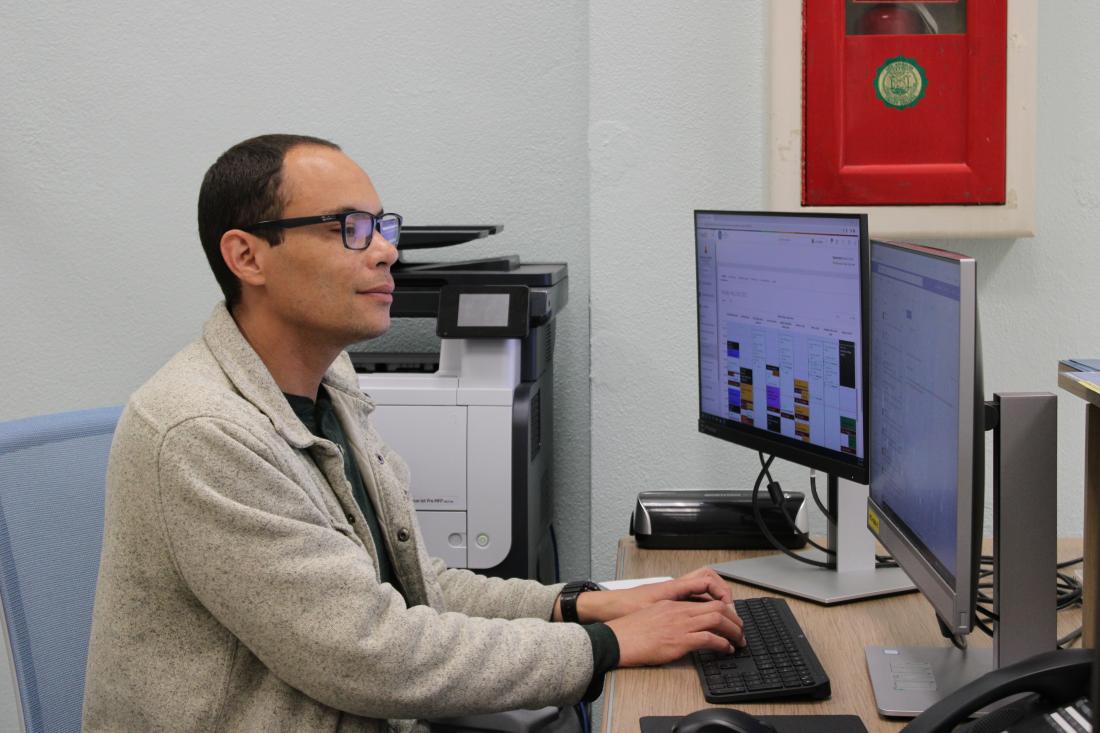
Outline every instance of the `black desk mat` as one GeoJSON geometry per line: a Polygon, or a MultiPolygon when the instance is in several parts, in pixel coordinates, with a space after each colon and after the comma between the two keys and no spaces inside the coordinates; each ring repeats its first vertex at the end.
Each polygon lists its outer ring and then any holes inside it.
{"type": "MultiPolygon", "coordinates": [[[[867,733],[867,730],[858,716],[850,715],[804,715],[792,716],[788,715],[772,716],[765,715],[758,718],[763,721],[768,722],[776,728],[777,733],[867,733]]],[[[681,718],[674,716],[647,716],[640,719],[641,733],[670,733],[673,725],[681,718]]]]}

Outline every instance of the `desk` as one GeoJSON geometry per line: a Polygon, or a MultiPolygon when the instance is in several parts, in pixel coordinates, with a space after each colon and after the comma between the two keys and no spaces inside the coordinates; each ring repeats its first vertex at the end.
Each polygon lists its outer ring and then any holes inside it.
{"type": "MultiPolygon", "coordinates": [[[[1086,597],[1084,605],[1085,629],[1090,630],[1095,628],[1095,614],[1100,612],[1094,599],[1100,599],[1100,564],[1097,560],[1100,555],[1100,394],[1091,391],[1065,373],[1076,371],[1065,364],[1059,363],[1058,386],[1086,401],[1084,496],[1084,530],[1085,560],[1083,575],[1086,597]]],[[[1090,632],[1086,632],[1084,642],[1087,647],[1100,646],[1100,639],[1093,639],[1090,632]]]]}
{"type": "MultiPolygon", "coordinates": [[[[787,599],[831,680],[832,698],[819,702],[752,703],[741,707],[756,715],[827,714],[858,714],[871,733],[901,730],[906,721],[879,719],[865,661],[864,647],[870,645],[928,646],[949,644],[940,634],[930,605],[919,593],[829,607],[793,598],[787,599]]],[[[604,733],[637,733],[639,717],[650,715],[682,715],[710,705],[704,700],[698,677],[689,658],[662,667],[616,670],[606,678],[602,729],[604,733]]],[[[675,577],[703,565],[766,554],[761,552],[721,550],[647,550],[638,548],[630,537],[620,540],[616,566],[616,578],[636,578],[667,575],[675,577]]],[[[1081,615],[1077,609],[1059,613],[1058,636],[1066,635],[1080,624],[1081,615]]],[[[1059,540],[1059,561],[1081,555],[1082,540],[1059,540]]],[[[731,583],[734,598],[774,595],[767,590],[731,583]]],[[[979,631],[969,637],[971,645],[989,646],[990,640],[979,631]]]]}

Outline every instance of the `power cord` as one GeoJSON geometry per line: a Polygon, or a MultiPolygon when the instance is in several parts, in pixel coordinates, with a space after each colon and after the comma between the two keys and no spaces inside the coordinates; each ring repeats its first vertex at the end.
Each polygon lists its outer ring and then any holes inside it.
{"type": "Polygon", "coordinates": [[[775,459],[774,454],[765,458],[762,451],[758,453],[762,466],[754,484],[752,498],[752,507],[755,520],[759,529],[774,547],[797,561],[817,567],[828,569],[836,569],[835,558],[824,561],[820,561],[796,554],[781,543],[771,532],[764,520],[759,505],[759,498],[760,488],[765,478],[769,479],[768,490],[773,502],[801,538],[805,538],[815,547],[822,548],[810,540],[807,535],[798,528],[783,509],[784,498],[779,484],[770,477],[770,467],[775,459]]]}
{"type": "MultiPolygon", "coordinates": [[[[833,524],[837,524],[837,518],[835,513],[830,509],[825,507],[818,494],[816,482],[816,470],[810,469],[810,485],[812,495],[819,509],[833,524]]],[[[899,567],[897,563],[890,555],[882,555],[876,554],[876,568],[894,568],[899,567]]]]}
{"type": "MultiPolygon", "coordinates": [[[[786,498],[779,482],[774,480],[770,473],[770,464],[774,460],[774,456],[767,460],[761,450],[758,455],[764,473],[768,481],[767,486],[768,492],[772,502],[779,510],[788,525],[801,540],[829,556],[835,556],[835,550],[823,546],[814,541],[808,534],[800,529],[791,517],[789,513],[784,509],[786,498]]],[[[757,521],[761,521],[758,516],[757,521]]]]}
{"type": "MultiPolygon", "coordinates": [[[[994,558],[990,555],[982,555],[977,596],[975,626],[990,637],[994,636],[991,624],[999,622],[998,615],[990,608],[994,602],[992,595],[993,583],[992,579],[994,558]]],[[[1083,556],[1057,563],[1056,586],[1056,611],[1062,611],[1082,605],[1083,592],[1081,582],[1068,573],[1060,572],[1064,569],[1083,562],[1083,556]]],[[[1079,627],[1057,640],[1057,648],[1062,649],[1067,648],[1082,636],[1082,628],[1079,627]]]]}
{"type": "MultiPolygon", "coordinates": [[[[819,567],[835,569],[836,565],[835,559],[836,551],[817,543],[805,532],[799,528],[784,507],[786,498],[779,483],[770,475],[770,467],[775,459],[774,455],[766,457],[762,451],[757,451],[761,466],[761,470],[754,485],[752,501],[754,517],[759,528],[772,545],[786,554],[803,562],[819,567]],[[795,534],[802,540],[828,556],[829,560],[825,562],[818,561],[793,553],[775,538],[765,524],[758,505],[759,486],[767,478],[767,490],[772,501],[795,534]]],[[[835,525],[837,515],[824,505],[817,490],[815,469],[810,470],[810,485],[813,498],[820,511],[835,525]]],[[[890,556],[876,555],[876,568],[897,567],[897,563],[890,556]]]]}

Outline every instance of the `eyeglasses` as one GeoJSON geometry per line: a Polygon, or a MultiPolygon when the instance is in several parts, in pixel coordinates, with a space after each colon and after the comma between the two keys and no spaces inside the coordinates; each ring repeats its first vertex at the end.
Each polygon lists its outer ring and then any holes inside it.
{"type": "Polygon", "coordinates": [[[370,245],[374,231],[378,231],[382,236],[394,246],[398,246],[403,219],[400,214],[392,213],[374,214],[362,211],[350,211],[341,213],[263,221],[240,229],[252,233],[259,229],[270,228],[294,228],[323,223],[339,223],[344,247],[351,250],[364,250],[370,245]]]}

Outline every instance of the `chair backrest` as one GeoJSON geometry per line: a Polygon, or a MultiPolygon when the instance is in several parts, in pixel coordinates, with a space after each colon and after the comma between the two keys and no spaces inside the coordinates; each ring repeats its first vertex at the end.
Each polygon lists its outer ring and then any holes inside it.
{"type": "Polygon", "coordinates": [[[102,538],[106,467],[113,433],[122,409],[118,406],[43,416],[0,423],[0,601],[23,724],[27,733],[80,731],[86,657],[102,538]]]}

